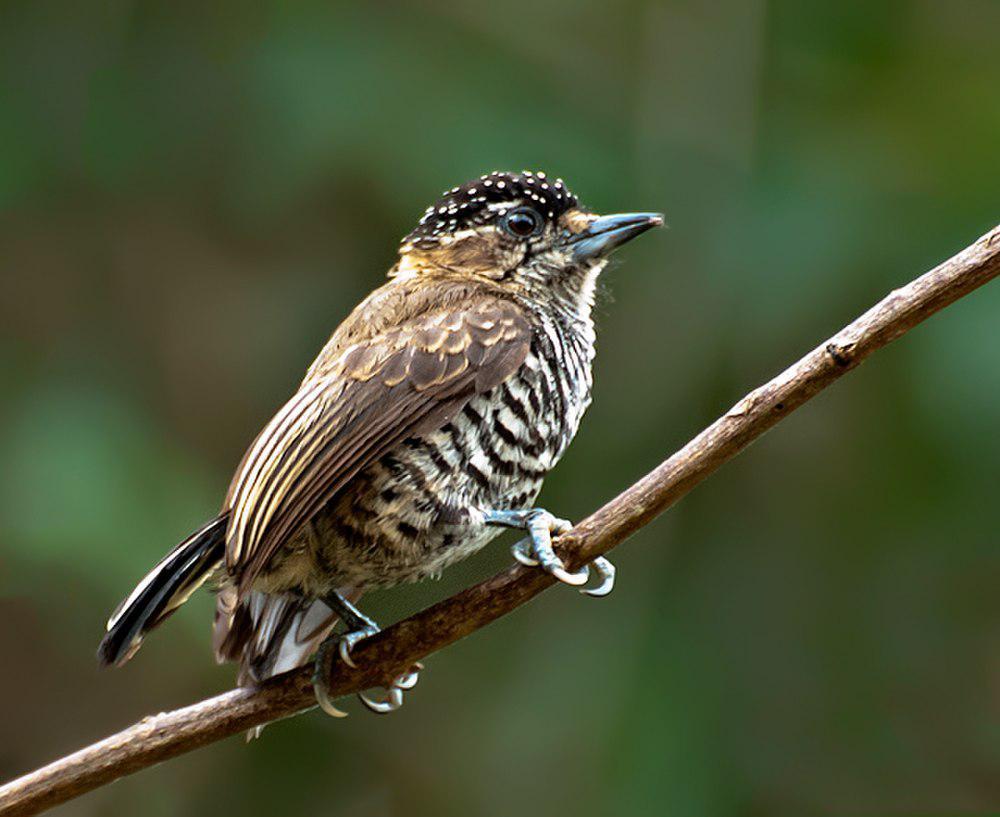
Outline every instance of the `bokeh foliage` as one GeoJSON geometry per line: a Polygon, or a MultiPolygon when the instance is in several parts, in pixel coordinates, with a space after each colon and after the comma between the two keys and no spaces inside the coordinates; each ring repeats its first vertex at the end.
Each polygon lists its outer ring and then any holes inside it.
{"type": "MultiPolygon", "coordinates": [[[[550,509],[578,518],[645,471],[734,401],[889,290],[960,248],[996,222],[1000,160],[1000,5],[994,1],[744,2],[222,3],[37,0],[0,3],[0,367],[0,642],[8,660],[0,681],[0,773],[7,778],[142,716],[225,689],[232,671],[213,666],[208,641],[211,599],[193,601],[124,671],[98,673],[92,655],[108,610],[159,555],[215,509],[243,446],[288,394],[327,334],[393,261],[395,243],[439,190],[491,169],[541,168],[561,177],[594,209],[664,210],[672,229],[639,240],[606,277],[594,408],[543,496],[550,509]]],[[[404,710],[388,719],[359,713],[340,723],[314,714],[274,726],[250,748],[228,740],[65,805],[58,814],[533,814],[735,815],[986,808],[1000,804],[1000,550],[997,545],[1000,438],[1000,286],[995,284],[933,319],[808,406],[615,554],[621,584],[607,602],[558,591],[433,659],[404,710]]],[[[499,545],[435,583],[372,598],[370,609],[389,621],[507,562],[499,545]]]]}

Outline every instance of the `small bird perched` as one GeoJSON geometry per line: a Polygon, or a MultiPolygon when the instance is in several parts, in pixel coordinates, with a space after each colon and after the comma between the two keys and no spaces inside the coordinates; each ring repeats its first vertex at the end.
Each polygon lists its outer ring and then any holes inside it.
{"type": "MultiPolygon", "coordinates": [[[[613,249],[663,221],[659,214],[635,213],[600,216],[584,209],[560,180],[525,171],[521,174],[494,172],[445,192],[404,239],[388,282],[364,299],[336,330],[311,366],[298,390],[256,437],[236,470],[219,515],[172,549],[113,612],[97,654],[103,664],[122,665],[137,651],[145,635],[178,608],[207,579],[219,586],[213,638],[217,659],[240,662],[239,683],[253,683],[302,665],[336,644],[344,661],[353,666],[350,648],[379,628],[353,605],[364,592],[432,576],[485,546],[504,527],[521,528],[530,535],[511,549],[523,564],[537,565],[567,584],[584,585],[592,567],[601,579],[592,596],[611,592],[615,570],[605,558],[571,574],[553,551],[552,537],[571,525],[533,504],[545,477],[567,449],[590,402],[595,335],[591,314],[596,282],[613,249]],[[345,632],[332,634],[339,619],[345,632]]],[[[396,678],[385,702],[361,698],[375,712],[395,710],[417,679],[415,670],[396,678]]],[[[329,714],[342,715],[331,703],[323,676],[316,672],[317,701],[329,714]]]]}

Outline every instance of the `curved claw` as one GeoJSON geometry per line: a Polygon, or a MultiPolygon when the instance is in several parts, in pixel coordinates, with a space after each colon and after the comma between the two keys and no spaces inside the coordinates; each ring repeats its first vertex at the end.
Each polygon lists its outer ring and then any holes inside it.
{"type": "MultiPolygon", "coordinates": [[[[361,628],[344,634],[334,642],[335,637],[324,641],[320,646],[315,658],[315,670],[313,678],[313,686],[317,704],[328,715],[339,718],[347,717],[348,713],[337,708],[334,704],[329,692],[323,673],[327,664],[327,655],[333,643],[336,643],[340,659],[348,666],[353,668],[357,666],[351,655],[351,651],[358,642],[379,632],[379,628],[373,622],[361,628]]],[[[403,679],[412,684],[416,684],[416,678],[411,681],[408,673],[403,679]]]]}
{"type": "Polygon", "coordinates": [[[419,672],[424,668],[422,664],[418,662],[407,672],[397,677],[394,682],[393,686],[405,691],[413,689],[416,685],[419,679],[419,672]]]}
{"type": "Polygon", "coordinates": [[[403,700],[403,690],[397,687],[393,687],[388,690],[388,696],[386,701],[377,701],[369,698],[362,692],[357,693],[358,699],[370,710],[379,714],[385,714],[397,710],[402,706],[403,700]]]}
{"type": "Polygon", "coordinates": [[[413,689],[416,685],[418,681],[418,673],[410,673],[398,679],[395,687],[403,691],[408,691],[413,689]]]}
{"type": "Polygon", "coordinates": [[[344,718],[348,716],[348,713],[337,708],[330,697],[328,693],[325,685],[320,682],[314,681],[313,686],[317,703],[323,712],[332,717],[339,718],[344,718]]]}
{"type": "Polygon", "coordinates": [[[353,660],[350,654],[351,648],[354,645],[349,645],[346,640],[339,641],[338,650],[341,660],[347,665],[352,668],[356,668],[356,664],[353,660]]]}
{"type": "Polygon", "coordinates": [[[326,664],[326,655],[330,644],[324,642],[320,647],[314,660],[315,668],[312,683],[317,703],[324,712],[332,717],[339,718],[347,717],[348,713],[337,708],[329,694],[327,685],[322,675],[326,664]]]}
{"type": "Polygon", "coordinates": [[[420,671],[424,668],[422,663],[417,662],[408,670],[395,678],[387,690],[387,699],[383,701],[377,701],[360,692],[356,694],[360,701],[370,710],[379,714],[385,714],[399,709],[403,703],[403,693],[414,688],[418,681],[420,671]]]}
{"type": "MultiPolygon", "coordinates": [[[[585,566],[575,572],[569,571],[553,549],[552,536],[568,532],[572,527],[572,523],[540,508],[524,510],[488,510],[484,512],[484,521],[489,524],[526,529],[530,537],[519,541],[510,548],[515,560],[524,566],[540,567],[560,582],[579,587],[589,580],[589,569],[585,566]]],[[[601,577],[607,578],[606,572],[601,569],[601,577]]],[[[606,582],[602,582],[599,590],[603,590],[606,582]]]]}
{"type": "Polygon", "coordinates": [[[352,668],[357,668],[356,664],[351,656],[351,652],[353,648],[360,640],[374,635],[379,632],[379,627],[374,626],[367,627],[344,634],[339,641],[338,650],[341,660],[348,666],[352,668]]]}
{"type": "Polygon", "coordinates": [[[561,582],[575,586],[581,586],[589,580],[589,568],[585,566],[575,573],[567,570],[561,560],[551,551],[551,546],[547,549],[536,547],[535,540],[530,537],[519,541],[511,547],[511,553],[515,560],[526,567],[536,567],[540,566],[547,572],[561,582]]]}
{"type": "Polygon", "coordinates": [[[587,595],[595,597],[603,597],[609,595],[615,587],[616,568],[609,560],[604,557],[597,557],[591,564],[601,581],[595,588],[582,588],[580,592],[587,595]]]}
{"type": "Polygon", "coordinates": [[[580,570],[575,573],[569,572],[561,563],[558,565],[543,566],[546,571],[550,573],[553,577],[562,582],[574,586],[583,586],[589,579],[589,571],[588,566],[584,565],[580,570]]]}

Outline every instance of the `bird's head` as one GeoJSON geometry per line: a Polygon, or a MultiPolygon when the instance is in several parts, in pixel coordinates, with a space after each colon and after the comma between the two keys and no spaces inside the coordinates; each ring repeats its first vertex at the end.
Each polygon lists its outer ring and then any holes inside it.
{"type": "Polygon", "coordinates": [[[449,273],[490,279],[505,287],[541,297],[555,293],[571,300],[591,300],[595,281],[612,251],[649,228],[663,224],[662,216],[654,213],[627,213],[601,216],[583,208],[561,179],[550,180],[545,173],[525,171],[519,174],[497,171],[444,192],[437,202],[428,207],[416,228],[401,241],[400,260],[392,272],[397,276],[449,273]]]}

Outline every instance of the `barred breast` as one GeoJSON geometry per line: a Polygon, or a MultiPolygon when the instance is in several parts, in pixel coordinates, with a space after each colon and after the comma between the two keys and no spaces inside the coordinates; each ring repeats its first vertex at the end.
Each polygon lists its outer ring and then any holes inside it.
{"type": "Polygon", "coordinates": [[[299,583],[299,590],[315,596],[344,587],[372,589],[437,575],[446,567],[488,544],[501,530],[481,524],[483,509],[519,509],[532,507],[547,473],[555,466],[575,434],[590,400],[593,333],[588,322],[580,326],[547,318],[536,324],[531,351],[520,370],[500,386],[471,400],[451,422],[436,431],[408,439],[359,474],[305,529],[270,569],[267,583],[277,588],[299,583]]]}

